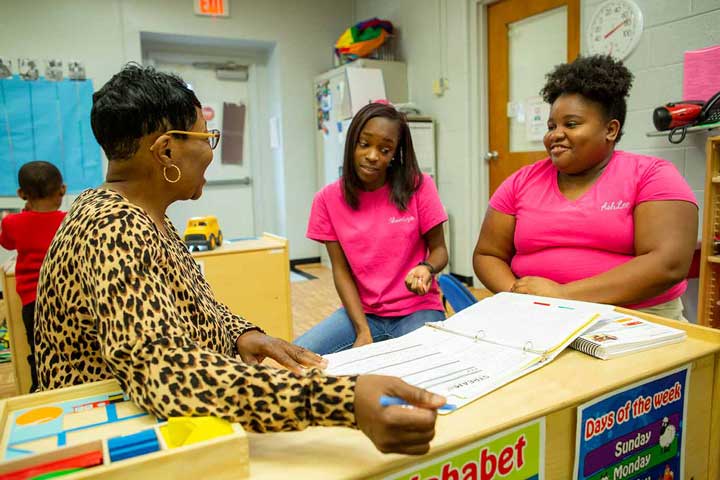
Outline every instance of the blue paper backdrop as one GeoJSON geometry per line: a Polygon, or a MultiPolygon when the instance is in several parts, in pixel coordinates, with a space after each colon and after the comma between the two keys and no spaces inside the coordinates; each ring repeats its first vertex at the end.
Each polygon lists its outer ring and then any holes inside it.
{"type": "Polygon", "coordinates": [[[45,160],[57,166],[62,173],[69,192],[76,192],[102,184],[102,170],[100,149],[92,133],[90,122],[93,89],[91,81],[49,81],[42,79],[35,81],[25,81],[15,77],[0,80],[0,196],[15,196],[17,188],[17,173],[22,164],[35,160],[45,160]]]}

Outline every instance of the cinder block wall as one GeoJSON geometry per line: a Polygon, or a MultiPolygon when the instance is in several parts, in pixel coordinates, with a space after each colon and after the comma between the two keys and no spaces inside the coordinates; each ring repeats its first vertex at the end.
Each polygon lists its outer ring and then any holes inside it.
{"type": "MultiPolygon", "coordinates": [[[[669,143],[666,137],[647,137],[646,132],[653,131],[652,114],[655,107],[670,101],[682,99],[683,65],[683,55],[685,51],[698,49],[720,44],[720,0],[636,0],[643,14],[645,29],[637,49],[626,59],[626,64],[635,75],[634,86],[629,99],[629,107],[624,136],[618,148],[665,158],[675,164],[688,181],[702,207],[705,176],[705,142],[709,134],[704,133],[689,135],[683,143],[676,145],[669,143]]],[[[582,27],[588,26],[592,16],[603,0],[583,0],[581,4],[582,27]]],[[[717,136],[720,132],[716,130],[712,133],[717,136]]],[[[583,45],[585,40],[583,27],[583,45]]]]}

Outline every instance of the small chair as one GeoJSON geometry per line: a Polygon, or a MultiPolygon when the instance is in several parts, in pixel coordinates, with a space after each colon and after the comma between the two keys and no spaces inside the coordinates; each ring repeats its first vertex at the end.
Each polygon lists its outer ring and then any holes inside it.
{"type": "Polygon", "coordinates": [[[456,313],[472,305],[478,301],[465,285],[452,275],[444,274],[440,274],[437,278],[438,283],[442,291],[443,305],[447,311],[447,303],[449,303],[455,313],[456,313]]]}

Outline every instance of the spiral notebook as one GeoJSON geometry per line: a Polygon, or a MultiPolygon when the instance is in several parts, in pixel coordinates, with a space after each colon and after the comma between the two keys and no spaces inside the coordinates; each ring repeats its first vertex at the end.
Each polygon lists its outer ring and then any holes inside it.
{"type": "Polygon", "coordinates": [[[462,406],[510,382],[547,364],[582,333],[596,323],[602,315],[612,310],[611,306],[508,293],[501,293],[483,300],[441,322],[430,323],[402,337],[324,356],[329,362],[326,372],[335,375],[377,374],[398,376],[409,383],[448,397],[448,403],[462,406]]]}
{"type": "Polygon", "coordinates": [[[604,316],[602,320],[579,337],[571,344],[571,348],[604,360],[645,350],[683,341],[687,336],[686,331],[646,321],[631,315],[613,313],[604,316]]]}

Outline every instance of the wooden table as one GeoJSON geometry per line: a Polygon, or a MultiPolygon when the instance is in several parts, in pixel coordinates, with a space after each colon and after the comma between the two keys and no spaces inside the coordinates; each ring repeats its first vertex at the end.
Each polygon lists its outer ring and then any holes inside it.
{"type": "Polygon", "coordinates": [[[575,449],[576,407],[603,394],[671,370],[687,363],[691,363],[685,424],[685,479],[720,479],[720,331],[631,312],[636,315],[688,331],[687,341],[635,354],[605,361],[568,349],[550,364],[491,393],[451,414],[439,417],[431,451],[423,457],[380,454],[360,432],[341,428],[313,428],[297,433],[250,434],[250,471],[252,479],[319,478],[346,479],[379,478],[405,469],[507,429],[541,417],[546,418],[545,479],[551,480],[572,478],[575,449]]]}
{"type": "MultiPolygon", "coordinates": [[[[250,479],[318,478],[343,479],[380,478],[434,459],[459,448],[535,419],[545,418],[545,480],[572,479],[575,445],[577,407],[604,394],[689,364],[690,372],[687,383],[687,406],[683,420],[685,454],[684,479],[720,479],[720,331],[643,314],[638,315],[654,321],[686,330],[689,338],[682,342],[606,361],[600,360],[569,349],[548,365],[509,384],[448,415],[439,417],[431,452],[421,457],[380,454],[361,432],[344,428],[312,428],[299,432],[248,434],[250,455],[250,479]]],[[[40,402],[43,393],[16,400],[28,405],[40,402]]],[[[223,472],[218,475],[228,474],[234,478],[245,478],[241,471],[223,472]]],[[[187,455],[188,465],[194,461],[193,455],[187,455]]],[[[56,391],[73,391],[81,386],[56,391]]]]}

